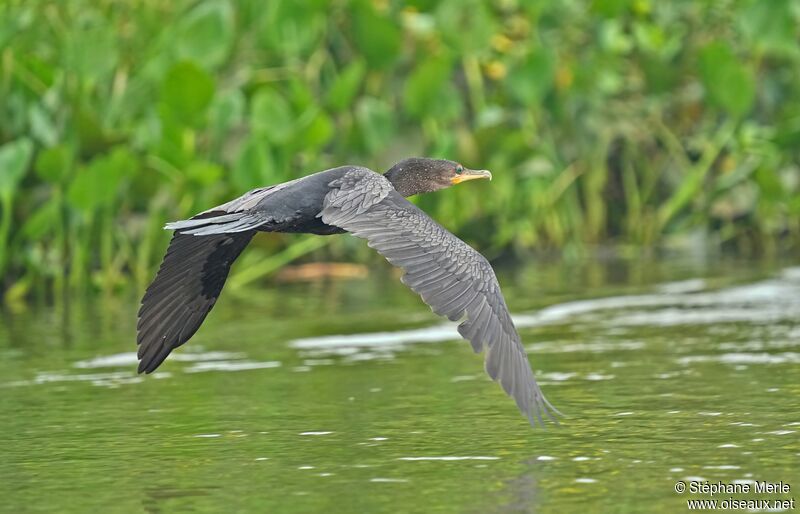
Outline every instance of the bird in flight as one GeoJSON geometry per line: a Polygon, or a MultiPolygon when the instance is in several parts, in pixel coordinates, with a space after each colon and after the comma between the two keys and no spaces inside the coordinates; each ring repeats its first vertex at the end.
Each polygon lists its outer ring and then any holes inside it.
{"type": "Polygon", "coordinates": [[[337,167],[284,183],[255,189],[236,199],[198,214],[190,219],[166,224],[174,233],[157,275],[145,292],[138,315],[137,332],[139,372],[151,373],[177,348],[192,337],[215,304],[233,263],[258,231],[329,235],[347,232],[366,241],[368,245],[404,271],[401,281],[417,293],[436,314],[459,322],[458,332],[470,342],[475,353],[485,352],[485,369],[492,379],[498,382],[532,424],[543,423],[542,412],[554,420],[553,412],[559,413],[545,398],[536,381],[492,268],[483,256],[451,233],[406,199],[413,195],[437,191],[466,181],[493,177],[489,171],[468,169],[453,161],[424,158],[408,158],[396,164],[383,175],[358,165],[337,167]]]}

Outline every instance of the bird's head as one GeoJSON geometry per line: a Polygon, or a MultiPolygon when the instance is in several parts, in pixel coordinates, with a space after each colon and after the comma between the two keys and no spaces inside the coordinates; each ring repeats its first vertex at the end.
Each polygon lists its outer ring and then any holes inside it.
{"type": "Polygon", "coordinates": [[[470,180],[487,178],[491,180],[492,176],[488,170],[475,170],[469,169],[454,161],[428,158],[407,158],[394,165],[384,175],[393,185],[396,190],[406,197],[422,193],[432,192],[449,187],[456,184],[470,180]]]}

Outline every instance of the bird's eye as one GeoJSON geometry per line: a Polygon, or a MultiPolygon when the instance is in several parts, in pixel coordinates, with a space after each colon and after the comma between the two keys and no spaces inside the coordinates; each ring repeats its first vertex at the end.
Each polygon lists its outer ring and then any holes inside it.
{"type": "Polygon", "coordinates": [[[458,165],[455,170],[456,175],[457,174],[461,174],[463,171],[463,166],[459,165],[458,165]]]}

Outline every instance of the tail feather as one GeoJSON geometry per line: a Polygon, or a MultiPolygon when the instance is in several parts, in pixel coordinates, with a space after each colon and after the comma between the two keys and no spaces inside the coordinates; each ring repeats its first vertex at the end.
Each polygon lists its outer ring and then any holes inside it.
{"type": "Polygon", "coordinates": [[[211,217],[196,217],[186,220],[181,220],[167,223],[164,228],[170,230],[181,230],[204,226],[211,224],[225,223],[227,222],[241,219],[241,213],[233,213],[211,217]]]}
{"type": "Polygon", "coordinates": [[[180,233],[199,236],[245,232],[250,231],[255,229],[266,221],[264,217],[258,213],[250,212],[238,212],[216,215],[212,212],[186,220],[183,220],[167,223],[164,229],[174,230],[180,233]]]}

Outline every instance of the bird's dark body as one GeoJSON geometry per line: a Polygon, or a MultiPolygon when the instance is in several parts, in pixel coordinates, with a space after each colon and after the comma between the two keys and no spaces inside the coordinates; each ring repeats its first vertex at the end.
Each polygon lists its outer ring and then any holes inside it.
{"type": "Polygon", "coordinates": [[[471,342],[474,351],[486,353],[486,370],[513,398],[532,423],[552,408],[539,389],[490,264],[484,257],[405,199],[411,195],[439,190],[466,180],[492,177],[488,172],[468,170],[451,161],[427,159],[408,159],[395,165],[384,176],[358,166],[344,166],[323,171],[292,181],[253,190],[231,201],[198,214],[190,219],[167,224],[175,233],[156,277],[145,293],[138,315],[139,372],[153,372],[174,349],[186,342],[198,329],[221,293],[232,265],[257,232],[307,233],[321,235],[348,233],[363,239],[391,263],[404,269],[402,282],[419,294],[434,312],[455,321],[463,320],[458,327],[459,333],[471,342]]]}
{"type": "Polygon", "coordinates": [[[322,209],[325,196],[330,190],[329,183],[341,177],[347,172],[357,168],[352,166],[343,166],[319,172],[284,184],[255,190],[251,193],[262,197],[256,205],[256,209],[264,213],[268,217],[268,221],[256,229],[262,232],[306,233],[320,235],[328,235],[345,233],[343,229],[325,224],[318,216],[322,209]]]}

